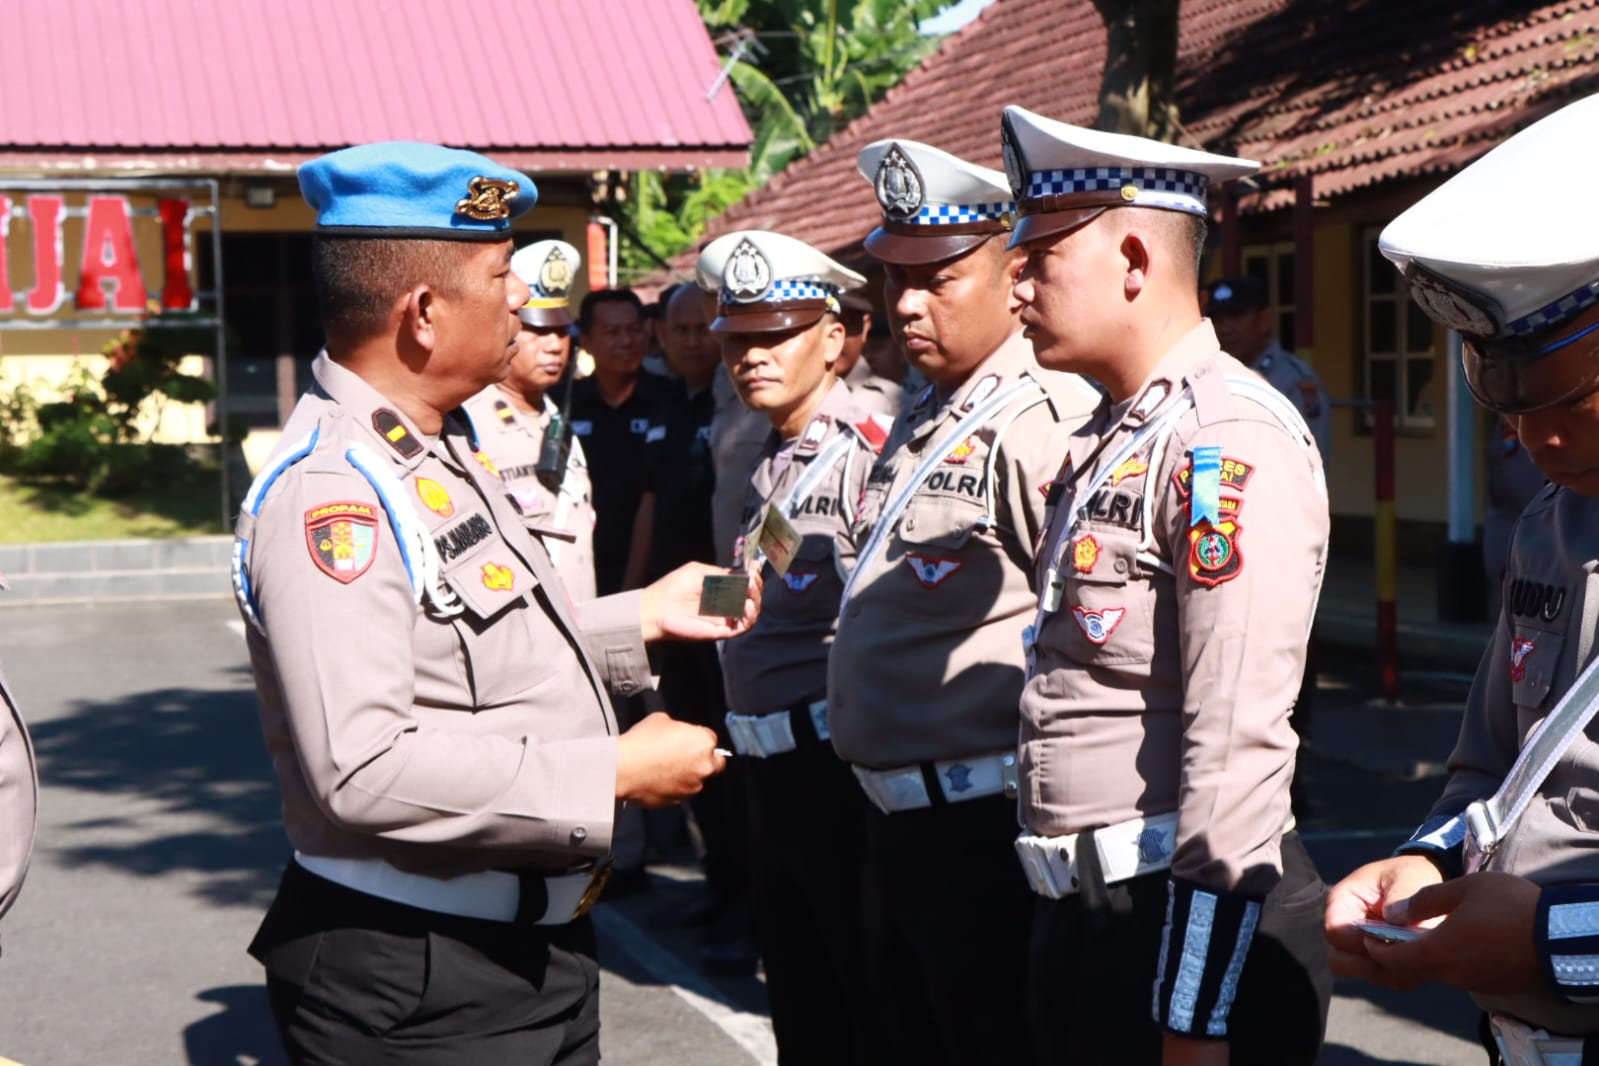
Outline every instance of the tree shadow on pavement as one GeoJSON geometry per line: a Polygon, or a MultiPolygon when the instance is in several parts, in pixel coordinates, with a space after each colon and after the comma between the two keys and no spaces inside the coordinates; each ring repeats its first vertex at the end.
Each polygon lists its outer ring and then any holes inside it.
{"type": "Polygon", "coordinates": [[[107,866],[150,878],[183,872],[195,876],[193,891],[206,901],[226,905],[267,905],[287,854],[276,784],[260,736],[254,691],[249,689],[209,690],[170,688],[135,694],[115,701],[82,701],[63,715],[31,726],[45,798],[53,787],[107,796],[106,816],[76,821],[59,828],[52,852],[67,867],[107,866]]]}
{"type": "Polygon", "coordinates": [[[274,1025],[264,986],[229,986],[210,989],[196,996],[200,1001],[221,1004],[221,1010],[187,1027],[183,1034],[187,1063],[191,1066],[284,1066],[286,1059],[274,1025]]]}

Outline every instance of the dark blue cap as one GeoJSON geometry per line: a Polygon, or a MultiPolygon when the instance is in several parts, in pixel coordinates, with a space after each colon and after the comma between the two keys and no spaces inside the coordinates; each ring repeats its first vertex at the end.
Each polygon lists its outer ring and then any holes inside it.
{"type": "Polygon", "coordinates": [[[477,153],[417,142],[379,142],[352,147],[324,155],[301,166],[297,175],[303,197],[317,213],[316,232],[337,236],[491,241],[509,239],[511,220],[535,205],[538,192],[530,179],[477,153]]]}

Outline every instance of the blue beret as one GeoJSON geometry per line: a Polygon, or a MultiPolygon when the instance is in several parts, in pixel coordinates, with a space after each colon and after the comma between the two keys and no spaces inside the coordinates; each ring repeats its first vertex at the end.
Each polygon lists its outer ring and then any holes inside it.
{"type": "Polygon", "coordinates": [[[511,220],[535,205],[537,190],[528,177],[473,152],[416,142],[379,142],[343,149],[304,163],[297,173],[303,197],[316,212],[318,233],[361,237],[446,239],[488,241],[508,239],[511,220]]]}

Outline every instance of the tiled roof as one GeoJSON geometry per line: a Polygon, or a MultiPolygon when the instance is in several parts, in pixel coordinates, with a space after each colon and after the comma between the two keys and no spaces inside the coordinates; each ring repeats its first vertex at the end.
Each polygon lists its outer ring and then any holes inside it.
{"type": "MultiPolygon", "coordinates": [[[[1599,90],[1599,0],[1534,3],[1445,0],[1182,0],[1177,95],[1186,143],[1262,161],[1262,192],[1244,200],[1244,210],[1271,210],[1292,202],[1287,186],[1299,173],[1315,173],[1317,198],[1338,197],[1377,182],[1452,171],[1519,128],[1578,95],[1599,90]]],[[[866,183],[855,174],[855,155],[868,142],[892,136],[926,141],[976,162],[1000,168],[998,116],[1011,103],[1072,123],[1092,124],[1106,52],[1104,27],[1091,0],[997,0],[856,121],[714,221],[706,238],[738,228],[775,227],[849,259],[880,216],[866,183]]],[[[673,264],[692,267],[690,252],[673,264]]]]}
{"type": "Polygon", "coordinates": [[[498,4],[422,0],[0,0],[0,97],[7,104],[0,132],[0,166],[87,166],[179,161],[177,165],[288,166],[333,147],[381,139],[425,140],[476,148],[526,169],[575,170],[742,165],[751,132],[730,89],[705,99],[721,65],[692,0],[520,0],[498,4]]]}

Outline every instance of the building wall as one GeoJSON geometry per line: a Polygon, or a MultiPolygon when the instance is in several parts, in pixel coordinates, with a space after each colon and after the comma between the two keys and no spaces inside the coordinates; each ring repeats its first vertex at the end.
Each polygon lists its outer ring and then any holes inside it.
{"type": "MultiPolygon", "coordinates": [[[[1411,183],[1401,186],[1355,194],[1315,209],[1314,346],[1301,352],[1317,370],[1334,402],[1332,454],[1327,468],[1332,514],[1350,519],[1369,518],[1375,511],[1374,441],[1363,409],[1337,406],[1337,402],[1362,399],[1364,374],[1363,235],[1371,227],[1380,228],[1436,184],[1411,183]]],[[[1434,411],[1432,427],[1400,428],[1395,438],[1395,510],[1400,523],[1424,527],[1440,540],[1448,519],[1446,333],[1441,329],[1432,330],[1432,377],[1421,395],[1434,411]]],[[[1291,211],[1258,218],[1245,218],[1241,232],[1243,246],[1293,241],[1291,211]]],[[[1473,407],[1471,416],[1477,425],[1475,511],[1480,520],[1484,490],[1482,444],[1490,422],[1485,412],[1473,407]]],[[[1293,349],[1293,337],[1282,342],[1293,349]]]]}
{"type": "MultiPolygon", "coordinates": [[[[86,373],[98,380],[109,364],[102,352],[119,338],[121,330],[90,328],[64,323],[57,329],[0,329],[0,390],[26,385],[41,401],[59,400],[62,388],[86,373]]],[[[301,198],[291,175],[279,178],[223,180],[219,205],[223,235],[306,234],[314,228],[314,214],[301,198]],[[271,189],[275,201],[270,207],[253,207],[245,202],[246,189],[271,189]]],[[[557,236],[584,250],[590,213],[586,183],[575,179],[541,179],[541,203],[514,224],[516,243],[557,236]]],[[[62,224],[64,301],[53,314],[32,317],[20,308],[8,318],[52,321],[76,314],[71,297],[78,286],[85,221],[68,218],[62,224]]],[[[167,404],[158,416],[153,407],[146,428],[160,441],[185,442],[204,440],[208,412],[199,405],[167,404]]],[[[27,219],[15,219],[4,237],[12,291],[23,294],[35,286],[32,256],[33,227],[27,219]]],[[[160,230],[153,220],[134,219],[134,245],[146,290],[156,295],[164,281],[160,230]]],[[[210,219],[198,218],[192,224],[190,282],[197,292],[202,284],[200,259],[210,260],[210,219]]],[[[185,362],[184,371],[211,374],[211,359],[195,357],[185,362]]],[[[153,194],[126,193],[133,208],[154,207],[153,194]]],[[[281,358],[307,364],[315,350],[284,352],[281,358]]],[[[261,308],[224,308],[229,323],[261,308]]],[[[81,205],[88,193],[63,192],[68,208],[81,205]]],[[[587,291],[587,270],[579,271],[574,301],[587,291]]],[[[303,374],[303,366],[288,366],[286,383],[303,374]]],[[[190,192],[197,206],[208,199],[203,192],[190,192]]],[[[29,193],[18,191],[8,194],[19,200],[29,193]]],[[[229,370],[245,370],[230,359],[229,370]]],[[[290,403],[296,389],[283,390],[290,403]]],[[[235,383],[245,375],[234,372],[235,383]]]]}

